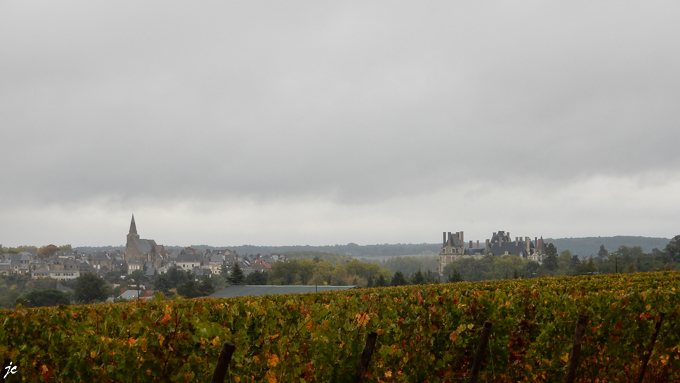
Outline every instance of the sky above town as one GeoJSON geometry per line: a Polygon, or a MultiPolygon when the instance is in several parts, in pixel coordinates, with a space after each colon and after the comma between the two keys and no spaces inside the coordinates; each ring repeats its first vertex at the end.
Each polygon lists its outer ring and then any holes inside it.
{"type": "Polygon", "coordinates": [[[630,235],[671,238],[680,232],[680,1],[428,2],[360,1],[324,2],[30,1],[0,2],[0,242],[3,246],[66,244],[77,246],[123,245],[134,212],[140,236],[167,245],[318,245],[440,242],[444,231],[465,231],[465,240],[483,240],[502,229],[514,236],[572,237],[630,235]]]}

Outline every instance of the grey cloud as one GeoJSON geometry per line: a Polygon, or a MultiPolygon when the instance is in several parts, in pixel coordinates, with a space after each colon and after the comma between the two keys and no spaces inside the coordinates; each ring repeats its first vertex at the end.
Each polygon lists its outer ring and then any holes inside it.
{"type": "Polygon", "coordinates": [[[680,156],[674,146],[679,137],[680,66],[677,4],[669,2],[652,6],[637,3],[452,5],[443,3],[396,5],[391,3],[327,5],[300,2],[293,5],[184,5],[148,2],[144,4],[3,5],[0,20],[0,77],[0,117],[4,146],[0,175],[23,185],[22,192],[0,191],[5,202],[67,203],[109,194],[121,198],[194,198],[323,196],[345,203],[370,203],[395,196],[416,194],[493,180],[497,187],[523,182],[554,186],[594,175],[634,176],[653,171],[679,172],[680,156]]]}

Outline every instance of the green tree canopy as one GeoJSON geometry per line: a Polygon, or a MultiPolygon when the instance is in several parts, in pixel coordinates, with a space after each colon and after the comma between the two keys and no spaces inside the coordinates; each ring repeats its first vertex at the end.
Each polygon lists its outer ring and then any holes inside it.
{"type": "Polygon", "coordinates": [[[602,258],[606,258],[607,257],[609,253],[607,249],[605,248],[604,244],[602,244],[599,249],[598,253],[598,257],[602,258]]]}
{"type": "Polygon", "coordinates": [[[196,288],[199,295],[200,296],[207,296],[213,293],[215,290],[214,286],[210,277],[206,276],[203,276],[200,281],[196,288]]]}
{"type": "Polygon", "coordinates": [[[344,265],[349,275],[355,275],[367,279],[375,275],[380,271],[380,267],[377,263],[367,262],[362,262],[358,260],[354,259],[344,265]]]}
{"type": "Polygon", "coordinates": [[[190,273],[186,272],[175,267],[171,267],[166,274],[170,283],[173,288],[177,287],[189,279],[190,273]]]}
{"type": "Polygon", "coordinates": [[[411,280],[412,284],[416,285],[420,285],[425,284],[425,277],[421,270],[420,269],[414,273],[413,274],[411,278],[411,280]]]}
{"type": "Polygon", "coordinates": [[[556,271],[558,268],[558,260],[557,256],[553,255],[549,255],[544,259],[543,264],[549,271],[556,271]]]}
{"type": "Polygon", "coordinates": [[[154,285],[155,290],[162,292],[167,295],[169,291],[172,287],[171,283],[167,275],[161,275],[155,278],[154,285]]]}
{"type": "Polygon", "coordinates": [[[197,297],[201,295],[198,284],[194,280],[194,278],[190,278],[177,287],[178,294],[185,298],[193,298],[197,297]]]}
{"type": "Polygon", "coordinates": [[[400,286],[409,285],[409,282],[401,271],[398,271],[394,273],[391,283],[392,286],[400,286]]]}
{"type": "Polygon", "coordinates": [[[588,261],[580,262],[580,263],[576,268],[577,275],[578,274],[590,274],[595,273],[599,270],[598,269],[592,257],[590,257],[588,261]]]}
{"type": "Polygon", "coordinates": [[[70,299],[67,293],[54,289],[49,289],[45,290],[35,290],[21,296],[17,299],[17,303],[21,303],[25,307],[40,307],[64,305],[70,305],[70,299]]]}
{"type": "Polygon", "coordinates": [[[671,239],[671,240],[666,246],[664,251],[670,259],[674,262],[680,262],[680,235],[678,235],[671,239]]]}
{"type": "Polygon", "coordinates": [[[238,262],[234,262],[234,265],[228,278],[227,277],[228,282],[232,285],[240,285],[245,283],[245,276],[238,262]]]}
{"type": "Polygon", "coordinates": [[[121,275],[120,271],[116,270],[113,270],[106,273],[103,278],[109,283],[120,283],[121,281],[121,275]]]}
{"type": "Polygon", "coordinates": [[[462,276],[458,270],[454,269],[453,269],[451,273],[447,278],[447,282],[449,283],[453,283],[465,281],[464,280],[462,276]]]}
{"type": "Polygon", "coordinates": [[[91,273],[86,273],[75,279],[74,295],[75,301],[88,304],[94,301],[105,301],[110,296],[111,292],[109,286],[103,278],[91,273]]]}
{"type": "Polygon", "coordinates": [[[546,255],[549,256],[551,255],[556,256],[558,255],[558,252],[556,247],[553,243],[549,243],[546,247],[546,255]]]}
{"type": "Polygon", "coordinates": [[[125,277],[125,281],[130,282],[132,282],[136,284],[139,283],[145,283],[149,281],[148,277],[145,274],[142,270],[134,270],[133,272],[129,274],[125,277]]]}
{"type": "Polygon", "coordinates": [[[246,276],[245,280],[245,284],[248,285],[266,285],[267,283],[267,273],[265,272],[261,272],[257,270],[255,270],[246,276]]]}
{"type": "Polygon", "coordinates": [[[378,274],[374,284],[375,287],[384,287],[389,285],[388,281],[384,274],[378,274]]]}

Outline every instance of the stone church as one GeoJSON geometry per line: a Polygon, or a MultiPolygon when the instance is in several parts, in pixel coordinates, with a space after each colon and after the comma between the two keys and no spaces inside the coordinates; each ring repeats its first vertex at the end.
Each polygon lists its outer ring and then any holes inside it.
{"type": "Polygon", "coordinates": [[[457,233],[443,232],[443,243],[441,251],[439,255],[439,274],[443,275],[445,266],[455,260],[466,257],[479,258],[489,254],[498,256],[507,255],[513,255],[541,263],[545,257],[545,246],[542,236],[539,240],[536,236],[533,242],[529,237],[515,237],[514,242],[509,233],[502,231],[494,232],[491,239],[486,239],[484,246],[480,246],[480,242],[476,241],[476,246],[474,246],[473,241],[469,241],[469,246],[466,246],[464,239],[464,232],[455,232],[457,233]]]}
{"type": "Polygon", "coordinates": [[[161,245],[156,244],[155,240],[149,239],[141,239],[137,232],[134,216],[133,214],[128,235],[124,257],[125,262],[129,264],[133,259],[140,260],[144,262],[150,261],[153,262],[161,258],[165,258],[166,254],[164,247],[161,245]]]}

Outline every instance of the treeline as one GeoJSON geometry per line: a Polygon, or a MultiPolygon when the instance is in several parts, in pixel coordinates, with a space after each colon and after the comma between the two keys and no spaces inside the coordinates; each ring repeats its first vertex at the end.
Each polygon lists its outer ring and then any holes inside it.
{"type": "Polygon", "coordinates": [[[102,278],[91,273],[87,273],[73,280],[58,281],[51,279],[33,279],[27,274],[20,274],[0,275],[0,308],[13,308],[19,303],[26,307],[36,307],[66,305],[74,303],[85,303],[102,302],[112,295],[113,290],[110,285],[102,278]]]}
{"type": "MultiPolygon", "coordinates": [[[[441,248],[441,244],[430,244],[426,243],[418,244],[387,244],[359,245],[355,243],[349,243],[345,245],[337,245],[315,246],[306,245],[286,246],[262,246],[248,245],[219,247],[203,245],[191,245],[192,248],[204,250],[211,249],[222,249],[227,248],[242,254],[266,254],[296,252],[320,252],[338,254],[357,258],[363,256],[392,256],[407,255],[430,254],[438,254],[441,248]]],[[[164,246],[168,249],[181,249],[181,247],[164,246]]]]}
{"type": "Polygon", "coordinates": [[[667,238],[661,238],[634,236],[614,236],[612,237],[592,237],[570,238],[544,239],[545,243],[553,243],[555,246],[563,251],[568,250],[573,254],[578,254],[583,257],[587,257],[597,255],[601,246],[605,246],[608,249],[617,249],[621,246],[634,247],[638,246],[642,248],[643,252],[648,253],[652,253],[654,248],[663,249],[671,239],[667,238]]]}
{"type": "Polygon", "coordinates": [[[333,265],[325,261],[295,260],[291,260],[284,262],[273,263],[271,270],[266,273],[267,284],[274,285],[327,285],[342,286],[353,285],[359,287],[399,286],[413,284],[439,283],[439,276],[431,269],[424,272],[420,269],[411,273],[405,273],[400,270],[393,272],[388,268],[382,268],[378,263],[353,260],[343,264],[333,265]]]}
{"type": "MultiPolygon", "coordinates": [[[[40,279],[32,280],[30,275],[14,274],[8,275],[0,275],[0,308],[14,308],[18,298],[33,291],[54,290],[62,286],[66,288],[72,288],[72,284],[68,281],[60,282],[49,279],[40,279]]],[[[71,300],[71,296],[67,296],[67,300],[71,300]]]]}
{"type": "Polygon", "coordinates": [[[640,246],[620,246],[616,251],[610,252],[604,245],[600,245],[597,255],[584,258],[567,250],[558,253],[557,247],[551,243],[547,245],[547,256],[542,264],[515,256],[510,255],[500,256],[487,255],[478,259],[472,258],[464,258],[452,262],[445,267],[444,274],[451,277],[455,272],[463,279],[467,281],[475,281],[517,278],[528,278],[546,276],[568,276],[592,274],[602,274],[644,272],[680,269],[680,235],[675,237],[667,244],[663,250],[655,249],[646,254],[640,246]]]}
{"type": "Polygon", "coordinates": [[[52,244],[40,247],[25,245],[27,246],[11,247],[7,248],[2,246],[0,243],[0,253],[7,254],[17,254],[24,251],[31,250],[35,251],[38,255],[43,257],[47,257],[54,254],[59,251],[72,251],[72,247],[70,244],[58,246],[52,244]]]}
{"type": "MultiPolygon", "coordinates": [[[[441,243],[405,244],[385,244],[359,245],[354,243],[319,246],[302,245],[288,246],[259,246],[255,245],[225,246],[191,245],[190,247],[201,250],[230,249],[241,254],[263,254],[297,252],[321,252],[338,254],[357,258],[375,256],[394,256],[438,254],[441,248],[441,243]]],[[[640,246],[644,252],[650,252],[655,248],[662,248],[668,243],[669,239],[665,238],[634,236],[614,236],[610,237],[590,237],[545,239],[545,243],[552,243],[562,251],[567,250],[574,254],[578,254],[585,257],[596,254],[600,245],[613,249],[623,246],[633,247],[640,246]]],[[[119,250],[124,252],[124,246],[106,246],[102,247],[79,247],[73,248],[81,252],[114,251],[119,250]]],[[[180,251],[186,246],[175,246],[165,245],[166,250],[180,251]]],[[[432,238],[439,238],[437,235],[432,238]]]]}
{"type": "Polygon", "coordinates": [[[286,255],[288,259],[295,260],[312,260],[316,262],[321,261],[329,262],[334,265],[341,263],[345,263],[351,261],[353,257],[332,253],[313,251],[287,251],[280,253],[286,255]]]}

